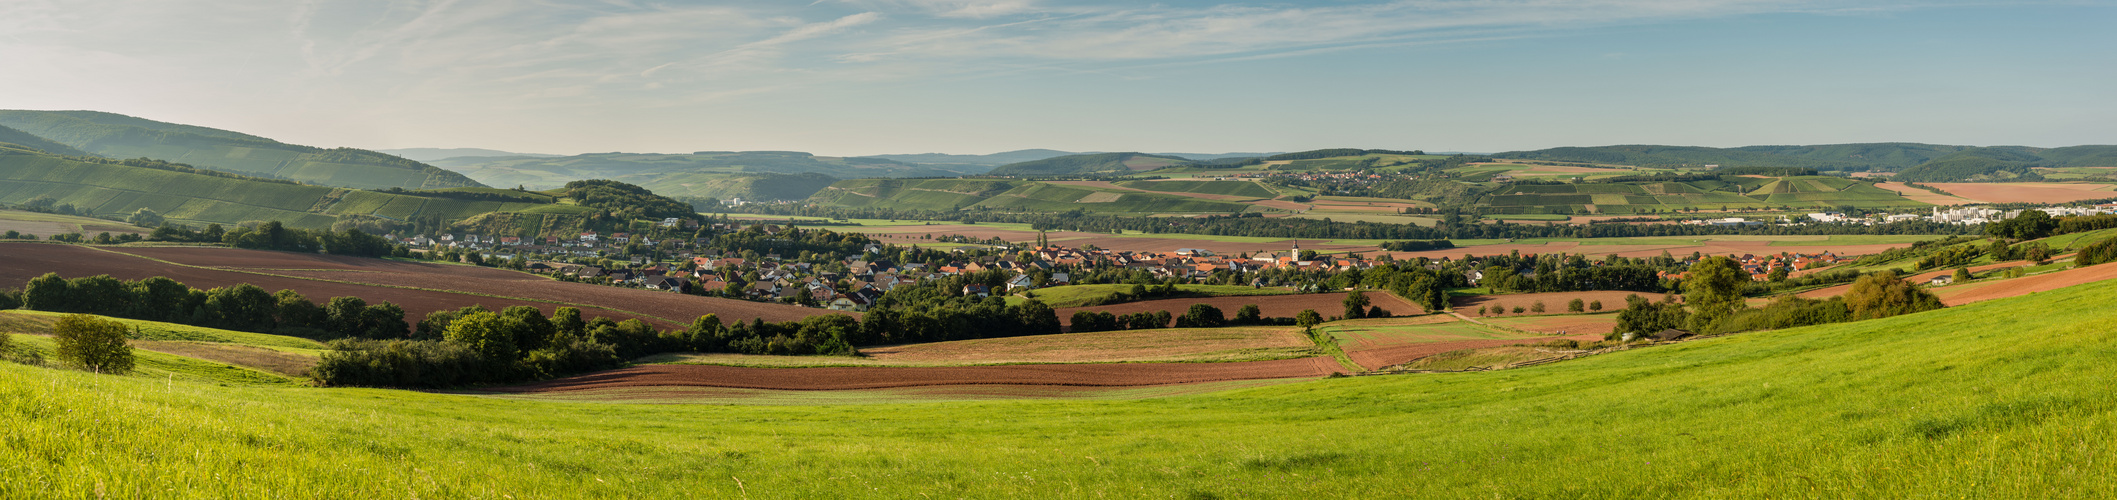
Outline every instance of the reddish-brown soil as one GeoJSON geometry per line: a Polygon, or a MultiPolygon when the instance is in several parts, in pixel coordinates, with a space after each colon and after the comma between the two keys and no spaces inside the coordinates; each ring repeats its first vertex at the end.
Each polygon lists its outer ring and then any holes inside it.
{"type": "Polygon", "coordinates": [[[959,385],[1101,386],[1141,386],[1277,378],[1318,377],[1344,371],[1332,358],[1319,357],[1286,360],[1228,363],[1137,363],[919,367],[756,368],[700,365],[651,365],[615,370],[495,390],[499,392],[548,392],[623,387],[692,386],[792,390],[837,390],[959,385]]]}
{"type": "MultiPolygon", "coordinates": [[[[1803,292],[1798,295],[1805,298],[1826,298],[1845,294],[1851,287],[1850,283],[1803,292]]],[[[1937,277],[1953,275],[1953,269],[1941,269],[1907,276],[1903,278],[1914,283],[1924,284],[1937,277]]],[[[1959,305],[1965,302],[1955,302],[1950,299],[1951,294],[1965,287],[1983,287],[1987,284],[1968,284],[1959,286],[1950,286],[1933,289],[1946,305],[1959,305]]],[[[2008,262],[1969,267],[1973,273],[1980,273],[1996,269],[2023,266],[2023,262],[2008,262]]],[[[1996,283],[2001,285],[2022,280],[2009,280],[1996,283]]]]}
{"type": "MultiPolygon", "coordinates": [[[[1206,304],[1220,309],[1225,317],[1231,318],[1243,305],[1256,304],[1264,317],[1294,317],[1305,309],[1313,309],[1325,317],[1343,315],[1345,294],[1339,293],[1315,294],[1166,299],[1097,306],[1062,308],[1056,311],[1060,319],[1070,325],[1071,315],[1077,311],[1103,311],[1119,316],[1142,312],[1167,311],[1173,316],[1184,316],[1193,304],[1206,304]]],[[[1366,293],[1371,307],[1378,306],[1396,315],[1422,314],[1423,310],[1387,292],[1371,290],[1366,293]]]]}
{"type": "Polygon", "coordinates": [[[1878,187],[1894,191],[1913,201],[1938,205],[1955,205],[1977,203],[1977,201],[1965,199],[1953,196],[1943,195],[1897,182],[1883,182],[1875,184],[1878,187]]]}
{"type": "Polygon", "coordinates": [[[115,250],[183,264],[260,272],[275,275],[400,287],[423,288],[595,306],[615,310],[633,312],[682,324],[709,312],[721,315],[724,320],[761,318],[773,322],[796,320],[818,314],[853,314],[811,308],[686,295],[674,293],[554,281],[529,273],[473,266],[409,262],[352,257],[214,248],[121,248],[115,250]]]}
{"type": "Polygon", "coordinates": [[[1926,184],[1960,197],[1984,203],[2056,203],[2117,197],[2117,193],[2111,190],[2112,185],[2103,183],[1932,183],[1926,184]]]}
{"type": "MultiPolygon", "coordinates": [[[[1591,315],[1568,315],[1539,316],[1516,318],[1482,318],[1481,321],[1517,329],[1548,334],[1557,334],[1561,332],[1571,335],[1609,333],[1616,324],[1615,316],[1609,314],[1591,315]]],[[[1607,305],[1605,311],[1615,310],[1607,305]]]]}
{"type": "Polygon", "coordinates": [[[1312,347],[1313,343],[1293,327],[1227,327],[1215,328],[1127,330],[981,339],[861,348],[861,353],[875,360],[891,362],[1059,363],[1138,361],[1200,361],[1232,353],[1267,349],[1286,350],[1312,347]]]}
{"type": "MultiPolygon", "coordinates": [[[[1627,295],[1638,294],[1651,300],[1657,300],[1661,294],[1649,292],[1605,291],[1588,291],[1584,292],[1563,292],[1457,297],[1451,300],[1452,307],[1459,313],[1469,316],[1476,316],[1479,307],[1499,306],[1507,309],[1507,314],[1487,315],[1501,317],[1514,315],[1513,308],[1519,306],[1525,311],[1540,301],[1546,306],[1543,314],[1566,313],[1569,301],[1577,298],[1586,303],[1602,301],[1603,311],[1613,311],[1625,308],[1627,295]]],[[[1583,311],[1591,313],[1596,311],[1583,311]]]]}
{"type": "Polygon", "coordinates": [[[316,357],[283,352],[252,346],[194,342],[132,340],[129,344],[139,349],[219,362],[246,367],[293,377],[306,376],[306,372],[318,362],[316,357]]]}
{"type": "Polygon", "coordinates": [[[1603,339],[1603,333],[1518,339],[1506,339],[1472,340],[1405,345],[1367,350],[1347,352],[1347,356],[1362,367],[1372,370],[1405,363],[1419,358],[1456,350],[1506,346],[1518,344],[1531,344],[1563,339],[1590,341],[1603,339]]]}
{"type": "MultiPolygon", "coordinates": [[[[370,303],[391,302],[405,309],[407,323],[415,323],[431,312],[480,305],[494,310],[515,306],[533,306],[548,314],[561,305],[576,305],[586,317],[605,317],[620,320],[638,317],[662,328],[680,327],[699,314],[716,313],[727,319],[762,317],[771,320],[791,319],[827,311],[790,306],[684,296],[674,298],[701,300],[694,313],[674,314],[668,321],[641,310],[654,307],[622,295],[602,296],[598,294],[628,290],[577,284],[573,286],[593,287],[563,304],[525,300],[521,290],[562,283],[542,282],[516,283],[498,297],[443,291],[459,289],[449,283],[480,281],[461,275],[492,272],[515,274],[507,271],[375,260],[377,267],[433,266],[437,273],[457,274],[434,278],[437,290],[419,290],[327,281],[174,265],[117,252],[73,245],[22,243],[0,243],[0,287],[20,287],[30,279],[52,271],[68,278],[105,274],[130,281],[161,275],[200,289],[248,283],[272,291],[290,288],[319,303],[338,296],[356,296],[370,303]],[[620,304],[611,307],[643,313],[635,314],[596,306],[588,302],[620,304]]],[[[240,263],[247,256],[258,256],[266,262],[283,263],[303,255],[228,249],[185,249],[192,252],[229,252],[209,258],[192,255],[199,263],[240,263]]],[[[112,250],[135,251],[148,249],[121,248],[112,250]]]]}
{"type": "Polygon", "coordinates": [[[2093,266],[2000,281],[1947,286],[1934,290],[1946,305],[1953,306],[1988,300],[2012,297],[2117,278],[2117,264],[2107,263],[2093,266]]]}

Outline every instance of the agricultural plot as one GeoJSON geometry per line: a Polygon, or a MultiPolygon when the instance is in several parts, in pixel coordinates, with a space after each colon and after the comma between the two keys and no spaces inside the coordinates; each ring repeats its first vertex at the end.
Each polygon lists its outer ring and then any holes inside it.
{"type": "Polygon", "coordinates": [[[2117,198],[2117,184],[2097,183],[1925,183],[1955,196],[1982,203],[2055,203],[2112,198],[2117,198]]]}
{"type": "Polygon", "coordinates": [[[534,393],[645,387],[714,387],[781,390],[845,390],[937,386],[994,385],[1013,386],[1150,386],[1246,380],[1318,377],[1344,372],[1333,359],[1324,356],[1283,360],[1218,363],[1119,363],[1029,364],[980,366],[764,368],[703,365],[646,365],[517,386],[491,389],[502,393],[534,393]]]}
{"type": "Polygon", "coordinates": [[[912,366],[1041,363],[1180,362],[1244,362],[1315,357],[1322,353],[1295,327],[1267,326],[1243,327],[1127,330],[981,339],[863,348],[861,353],[878,363],[912,366]]]}
{"type": "MultiPolygon", "coordinates": [[[[1220,309],[1225,317],[1232,317],[1238,309],[1246,305],[1257,305],[1263,317],[1295,317],[1303,310],[1312,309],[1327,317],[1343,314],[1345,293],[1326,293],[1320,294],[1278,295],[1239,297],[1212,297],[1164,299],[1095,306],[1055,308],[1060,320],[1070,325],[1072,313],[1079,311],[1108,312],[1115,315],[1165,311],[1174,316],[1182,316],[1195,304],[1205,304],[1220,309]]],[[[1386,292],[1369,290],[1366,294],[1373,307],[1380,307],[1396,315],[1422,314],[1421,308],[1386,292]]]]}
{"type": "Polygon", "coordinates": [[[12,231],[44,237],[57,234],[70,233],[80,233],[90,235],[106,232],[114,234],[137,233],[146,233],[146,229],[118,222],[88,217],[72,216],[13,210],[0,210],[0,232],[12,231]]]}
{"type": "Polygon", "coordinates": [[[1506,186],[1481,200],[1495,214],[1564,214],[1587,210],[1609,214],[1671,211],[1680,209],[1759,208],[1786,206],[1801,208],[1828,208],[1850,206],[1878,208],[1925,205],[1909,199],[1895,191],[1848,179],[1823,176],[1802,176],[1779,178],[1738,177],[1731,181],[1654,182],[1607,184],[1535,184],[1506,186]]]}
{"type": "Polygon", "coordinates": [[[660,328],[680,328],[697,316],[715,312],[727,321],[756,319],[782,321],[831,312],[816,309],[582,284],[559,283],[524,274],[465,266],[407,263],[369,259],[383,269],[403,269],[397,266],[413,266],[420,271],[304,271],[270,270],[248,272],[241,268],[252,255],[280,253],[229,249],[175,248],[123,248],[107,251],[74,245],[0,243],[0,275],[0,287],[20,287],[30,279],[52,271],[68,278],[106,274],[129,281],[162,275],[199,289],[249,283],[271,291],[292,289],[317,302],[340,296],[359,297],[372,304],[387,301],[403,307],[408,323],[416,323],[428,313],[479,305],[495,310],[513,306],[532,306],[548,314],[561,305],[581,308],[584,317],[607,317],[614,320],[641,319],[660,328]],[[516,280],[497,279],[483,273],[507,273],[523,277],[516,280]],[[295,273],[315,273],[314,277],[296,277],[295,273]],[[121,251],[154,256],[152,260],[121,251]],[[224,266],[229,270],[193,266],[224,266]]]}
{"type": "MultiPolygon", "coordinates": [[[[1091,284],[1058,286],[1036,289],[1032,291],[1036,299],[1053,307],[1076,307],[1120,293],[1130,293],[1136,285],[1124,284],[1091,284]]],[[[1238,296],[1283,295],[1297,293],[1289,288],[1278,287],[1255,288],[1247,286],[1223,285],[1179,284],[1176,289],[1181,293],[1216,296],[1238,296]]],[[[1027,300],[1020,295],[1011,295],[1006,298],[1010,304],[1017,304],[1027,300]]]]}
{"type": "Polygon", "coordinates": [[[1275,193],[1252,181],[1204,181],[1155,180],[1151,181],[1124,181],[1113,183],[1118,186],[1151,191],[1210,194],[1246,197],[1265,198],[1276,196],[1275,193]]]}
{"type": "MultiPolygon", "coordinates": [[[[1350,360],[1364,368],[1371,370],[1398,365],[1424,357],[1456,350],[1501,346],[1547,340],[1551,337],[1492,327],[1458,319],[1453,316],[1425,316],[1414,318],[1346,321],[1329,323],[1317,329],[1335,338],[1350,360]]],[[[1588,338],[1577,334],[1569,338],[1588,338]]],[[[1602,331],[1592,336],[1599,340],[1602,331]]]]}

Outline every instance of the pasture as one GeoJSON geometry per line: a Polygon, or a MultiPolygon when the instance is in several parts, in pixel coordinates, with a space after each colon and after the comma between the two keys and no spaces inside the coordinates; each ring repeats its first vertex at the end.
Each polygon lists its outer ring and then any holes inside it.
{"type": "MultiPolygon", "coordinates": [[[[929,402],[993,397],[998,388],[903,387],[911,404],[862,399],[860,391],[804,392],[771,402],[789,406],[630,405],[561,401],[568,396],[611,399],[622,394],[534,393],[504,397],[228,383],[153,374],[117,377],[0,362],[0,430],[17,438],[0,451],[0,497],[160,496],[173,489],[204,497],[858,497],[1243,496],[1335,498],[1393,495],[1606,498],[1817,496],[1879,498],[1974,495],[2017,498],[2092,497],[2117,488],[2117,464],[2103,458],[2117,425],[2117,400],[2107,391],[2109,314],[2067,305],[2117,300],[2117,283],[2101,283],[1893,318],[1748,334],[1605,354],[1543,366],[1493,372],[1231,382],[1230,390],[1192,395],[1184,387],[1129,387],[1178,395],[1140,399],[929,402]]],[[[632,393],[648,402],[683,402],[670,390],[632,393]]]]}

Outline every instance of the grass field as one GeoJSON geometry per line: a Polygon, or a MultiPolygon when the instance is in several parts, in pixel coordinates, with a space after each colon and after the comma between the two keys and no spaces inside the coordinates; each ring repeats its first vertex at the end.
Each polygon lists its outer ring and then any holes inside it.
{"type": "MultiPolygon", "coordinates": [[[[1611,498],[1676,497],[2091,497],[2117,488],[2117,468],[2103,447],[2117,432],[2117,399],[2106,390],[2114,319],[2100,309],[2062,306],[2117,300],[2117,284],[2100,284],[1891,319],[1760,333],[1602,355],[1546,366],[1497,372],[1332,379],[1192,395],[1125,401],[1009,401],[841,406],[637,406],[509,400],[401,391],[224,385],[150,375],[118,377],[0,363],[0,427],[11,440],[0,452],[0,497],[164,496],[173,491],[199,497],[744,497],[1249,496],[1335,498],[1389,495],[1611,498]]],[[[833,402],[820,394],[801,403],[833,402]]]]}
{"type": "Polygon", "coordinates": [[[108,232],[114,235],[129,233],[147,233],[148,229],[120,222],[90,217],[73,216],[14,210],[0,210],[0,232],[11,230],[46,237],[57,234],[76,233],[91,235],[108,232]]]}

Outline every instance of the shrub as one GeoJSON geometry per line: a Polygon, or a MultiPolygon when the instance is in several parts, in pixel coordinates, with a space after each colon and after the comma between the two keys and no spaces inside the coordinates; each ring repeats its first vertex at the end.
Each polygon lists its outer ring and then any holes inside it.
{"type": "Polygon", "coordinates": [[[1567,312],[1578,313],[1583,312],[1585,308],[1584,300],[1577,298],[1570,300],[1567,306],[1567,312]]]}
{"type": "Polygon", "coordinates": [[[133,354],[126,340],[126,326],[118,322],[82,314],[74,314],[63,317],[54,324],[54,340],[56,344],[56,354],[61,360],[75,364],[95,372],[121,374],[131,372],[134,363],[133,354]]]}
{"type": "Polygon", "coordinates": [[[1546,311],[1546,307],[1543,301],[1540,300],[1535,302],[1530,306],[1529,311],[1533,313],[1542,313],[1546,311]]]}

